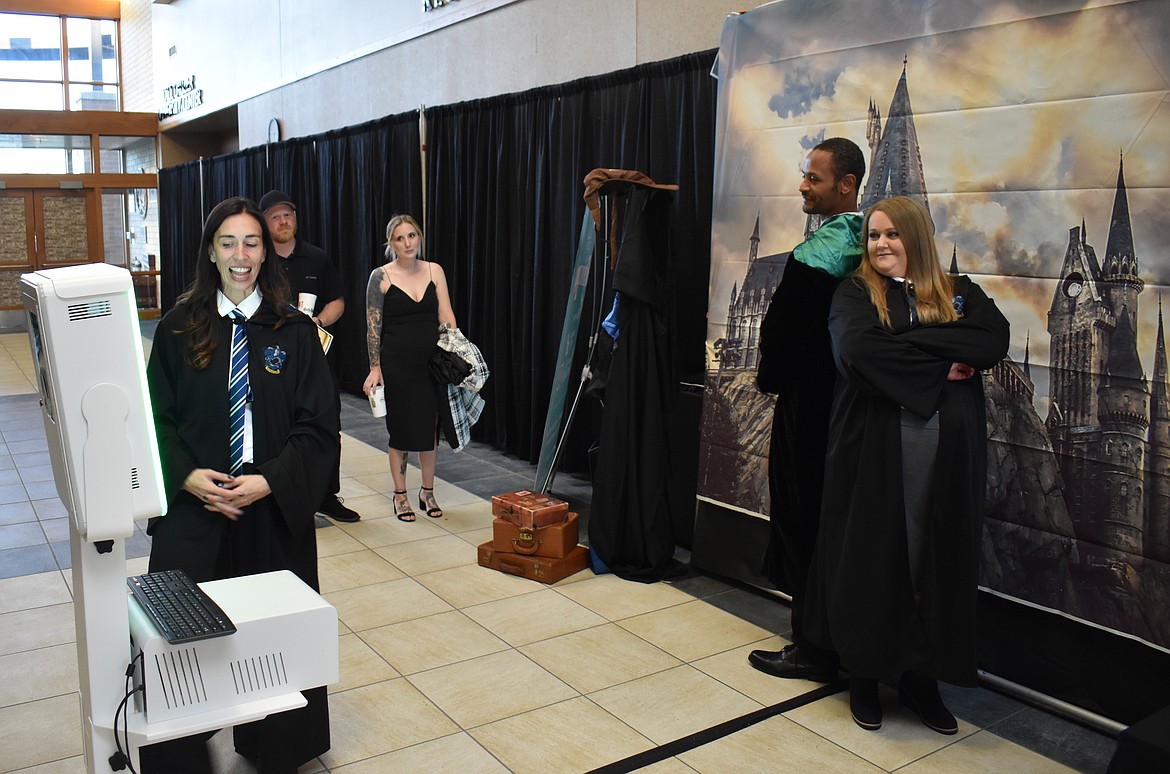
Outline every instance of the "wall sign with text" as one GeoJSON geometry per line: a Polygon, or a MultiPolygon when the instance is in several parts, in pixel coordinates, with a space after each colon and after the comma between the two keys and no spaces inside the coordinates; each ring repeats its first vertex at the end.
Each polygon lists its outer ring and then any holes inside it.
{"type": "Polygon", "coordinates": [[[158,115],[161,120],[203,105],[203,91],[196,86],[195,74],[190,76],[163,89],[163,103],[158,115]]]}

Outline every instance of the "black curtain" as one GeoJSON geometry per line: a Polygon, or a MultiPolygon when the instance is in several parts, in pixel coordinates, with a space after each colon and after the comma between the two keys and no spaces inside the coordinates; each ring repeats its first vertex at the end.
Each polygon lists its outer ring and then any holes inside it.
{"type": "Polygon", "coordinates": [[[369,369],[366,339],[366,287],[371,270],[384,262],[385,224],[395,213],[406,212],[421,218],[421,166],[417,112],[412,112],[324,134],[316,141],[311,158],[302,158],[316,185],[288,191],[295,200],[299,195],[312,202],[310,228],[306,228],[305,239],[324,248],[336,260],[345,289],[346,312],[332,330],[335,337],[332,356],[343,388],[359,395],[369,369]]]}
{"type": "Polygon", "coordinates": [[[167,311],[193,278],[194,258],[204,218],[202,169],[199,161],[160,169],[158,186],[159,210],[158,218],[160,251],[161,308],[167,311]]]}
{"type": "Polygon", "coordinates": [[[165,313],[193,279],[195,257],[205,215],[219,202],[231,196],[259,197],[255,190],[265,178],[265,147],[261,146],[225,155],[202,159],[159,170],[159,222],[161,285],[161,306],[165,313]]]}
{"type": "MultiPolygon", "coordinates": [[[[671,213],[672,291],[683,380],[702,383],[708,281],[716,84],[709,74],[717,51],[712,50],[561,85],[428,110],[428,200],[424,255],[442,265],[448,274],[453,306],[460,328],[482,349],[493,374],[485,390],[487,408],[473,436],[533,462],[538,455],[583,209],[583,177],[597,167],[635,169],[661,182],[680,185],[671,213]]],[[[409,112],[307,138],[299,138],[161,170],[159,187],[164,311],[191,280],[192,259],[205,213],[227,195],[245,195],[257,199],[273,187],[285,191],[297,202],[300,236],[334,256],[345,283],[346,313],[335,327],[335,359],[343,389],[359,393],[368,368],[365,340],[365,291],[369,272],[383,261],[384,225],[395,212],[422,216],[418,113],[409,112]]],[[[584,469],[586,449],[596,437],[600,408],[584,400],[561,468],[584,469]]],[[[579,373],[595,320],[584,317],[573,374],[579,373]]]]}
{"type": "MultiPolygon", "coordinates": [[[[590,170],[601,167],[639,170],[659,182],[680,185],[671,212],[671,282],[681,375],[685,381],[702,382],[710,256],[710,232],[716,83],[709,74],[716,54],[713,50],[553,87],[428,110],[429,179],[428,240],[430,255],[447,269],[454,308],[461,328],[481,349],[493,373],[484,393],[488,403],[474,436],[533,462],[538,457],[584,205],[582,180],[590,170]]],[[[586,400],[578,411],[561,468],[584,469],[587,447],[596,439],[600,409],[586,400]]],[[[575,387],[595,320],[583,317],[571,384],[575,387]]]]}
{"type": "Polygon", "coordinates": [[[205,214],[228,196],[243,195],[258,201],[268,190],[277,189],[287,192],[298,205],[298,234],[304,240],[322,247],[335,261],[342,276],[347,311],[333,328],[335,339],[330,357],[343,388],[359,394],[368,370],[365,329],[365,286],[371,270],[383,261],[384,226],[395,212],[421,213],[421,167],[417,112],[411,112],[312,137],[300,138],[159,170],[160,236],[163,246],[163,310],[169,309],[193,277],[194,257],[205,214]]]}
{"type": "Polygon", "coordinates": [[[256,183],[264,179],[265,171],[265,147],[259,146],[205,160],[205,167],[208,173],[208,182],[206,202],[208,211],[221,201],[232,196],[243,196],[256,199],[256,183]]]}

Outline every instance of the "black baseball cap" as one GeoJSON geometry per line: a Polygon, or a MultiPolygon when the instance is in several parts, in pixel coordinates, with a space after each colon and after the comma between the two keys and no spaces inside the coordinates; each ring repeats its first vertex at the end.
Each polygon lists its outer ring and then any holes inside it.
{"type": "Polygon", "coordinates": [[[286,204],[296,212],[296,206],[292,199],[284,192],[277,190],[272,190],[265,194],[259,202],[259,208],[262,213],[267,213],[268,210],[280,204],[286,204]]]}

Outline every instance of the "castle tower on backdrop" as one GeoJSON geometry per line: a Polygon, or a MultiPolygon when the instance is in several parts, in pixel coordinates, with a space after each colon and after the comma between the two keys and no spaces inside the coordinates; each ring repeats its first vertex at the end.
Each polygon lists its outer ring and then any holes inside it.
{"type": "Polygon", "coordinates": [[[1150,392],[1137,352],[1136,337],[1126,306],[1118,310],[1117,325],[1112,337],[1109,355],[1099,389],[1101,484],[1102,509],[1093,515],[1093,531],[1106,545],[1137,554],[1142,553],[1142,533],[1144,509],[1143,472],[1147,450],[1147,432],[1149,424],[1150,392]]]}
{"type": "Polygon", "coordinates": [[[1123,310],[1128,310],[1129,325],[1132,330],[1137,330],[1137,297],[1142,291],[1144,284],[1138,275],[1138,263],[1135,252],[1124,175],[1123,161],[1119,161],[1115,198],[1104,261],[1102,267],[1102,277],[1113,307],[1119,314],[1123,310]]]}
{"type": "Polygon", "coordinates": [[[875,102],[870,98],[868,109],[868,115],[866,131],[866,137],[868,146],[871,152],[871,162],[874,151],[881,141],[882,126],[880,113],[875,102]]]}
{"type": "Polygon", "coordinates": [[[871,99],[866,132],[871,154],[867,179],[860,208],[864,210],[880,199],[896,195],[908,196],[916,199],[929,209],[924,173],[907,82],[906,67],[907,62],[904,57],[902,73],[897,86],[883,127],[878,111],[871,99]]]}
{"type": "Polygon", "coordinates": [[[1100,263],[1088,242],[1084,224],[1071,228],[1059,284],[1054,294],[1048,317],[1050,337],[1051,399],[1047,427],[1065,482],[1065,500],[1079,540],[1138,555],[1145,551],[1144,533],[1166,532],[1170,517],[1170,429],[1165,352],[1159,310],[1159,334],[1153,385],[1148,382],[1137,350],[1139,296],[1144,287],[1134,246],[1123,167],[1120,163],[1104,262],[1100,263]]]}
{"type": "Polygon", "coordinates": [[[1109,335],[1115,325],[1112,309],[1099,281],[1100,271],[1094,249],[1086,242],[1084,228],[1070,227],[1068,244],[1060,273],[1061,280],[1054,293],[1049,312],[1047,329],[1051,337],[1050,366],[1051,375],[1049,416],[1047,420],[1050,435],[1054,436],[1054,449],[1059,455],[1062,450],[1055,437],[1068,435],[1073,429],[1088,430],[1094,426],[1097,413],[1097,393],[1088,383],[1091,374],[1100,374],[1104,371],[1109,335]]]}
{"type": "Polygon", "coordinates": [[[748,259],[749,265],[753,263],[757,260],[760,241],[760,216],[758,211],[752,235],[749,239],[750,246],[748,259]]]}
{"type": "Polygon", "coordinates": [[[759,257],[760,231],[760,217],[758,213],[749,241],[748,268],[743,280],[733,286],[728,302],[726,333],[720,354],[719,381],[740,371],[753,371],[758,367],[759,353],[759,329],[781,276],[784,254],[759,257]]]}
{"type": "Polygon", "coordinates": [[[1147,499],[1143,533],[1145,554],[1148,558],[1164,562],[1170,562],[1170,388],[1161,303],[1159,298],[1158,324],[1151,392],[1149,437],[1148,474],[1146,490],[1147,499]]]}

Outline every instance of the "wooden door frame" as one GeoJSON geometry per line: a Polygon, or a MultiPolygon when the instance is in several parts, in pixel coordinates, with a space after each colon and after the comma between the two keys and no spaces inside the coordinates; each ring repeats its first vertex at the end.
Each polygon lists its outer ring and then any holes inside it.
{"type": "Polygon", "coordinates": [[[26,233],[24,254],[26,260],[20,264],[2,263],[0,267],[5,270],[13,270],[22,269],[31,270],[35,265],[35,240],[36,236],[34,192],[32,189],[6,189],[0,189],[0,197],[7,198],[21,198],[25,200],[24,215],[26,233]]]}
{"type": "Polygon", "coordinates": [[[98,189],[83,188],[79,189],[33,189],[33,214],[35,235],[42,240],[37,249],[36,268],[49,268],[93,262],[100,262],[104,260],[103,228],[101,210],[101,198],[98,189]],[[80,198],[85,200],[86,236],[87,253],[84,261],[66,259],[58,261],[50,261],[44,258],[44,200],[48,198],[80,198]]]}
{"type": "MultiPolygon", "coordinates": [[[[155,168],[158,163],[159,124],[157,114],[107,111],[44,111],[0,110],[0,123],[6,134],[84,135],[90,138],[91,167],[95,172],[75,174],[20,174],[0,173],[0,188],[8,192],[30,190],[42,200],[45,196],[74,194],[81,191],[87,198],[87,257],[71,263],[104,261],[104,230],[101,206],[103,194],[108,190],[131,191],[138,189],[157,189],[158,177],[155,171],[136,173],[101,173],[100,157],[101,137],[152,137],[155,142],[155,168]]],[[[148,318],[158,316],[158,310],[140,310],[140,316],[148,318]]],[[[34,260],[30,235],[29,251],[30,269],[34,260]]],[[[34,202],[33,218],[40,218],[34,202]]],[[[51,266],[68,265],[54,261],[51,266]]]]}

